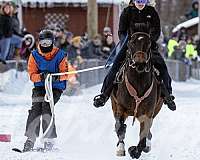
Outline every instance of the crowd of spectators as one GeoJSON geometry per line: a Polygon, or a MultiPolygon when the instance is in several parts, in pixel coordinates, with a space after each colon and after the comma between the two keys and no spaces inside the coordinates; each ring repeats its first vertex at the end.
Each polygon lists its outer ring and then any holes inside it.
{"type": "MultiPolygon", "coordinates": [[[[48,28],[52,30],[55,36],[55,44],[58,48],[62,49],[66,52],[68,57],[68,61],[73,65],[77,65],[78,64],[83,63],[84,59],[107,59],[109,55],[111,50],[116,46],[113,40],[111,28],[105,27],[102,34],[98,34],[94,36],[90,41],[88,38],[87,32],[80,36],[76,36],[71,32],[64,29],[67,26],[60,26],[55,24],[50,26],[44,26],[44,28],[48,28]]],[[[23,30],[20,29],[20,25],[18,17],[18,6],[12,2],[4,2],[0,7],[0,63],[7,65],[6,64],[7,60],[19,59],[19,58],[27,60],[32,50],[36,49],[37,42],[33,36],[23,29],[23,30]]]]}
{"type": "MultiPolygon", "coordinates": [[[[192,62],[196,61],[200,61],[200,37],[197,36],[199,35],[195,35],[191,33],[190,34],[188,29],[184,27],[182,27],[176,32],[171,34],[171,37],[167,38],[163,36],[162,40],[159,42],[160,46],[159,45],[160,52],[163,56],[164,57],[168,59],[179,60],[187,64],[192,64],[192,62]]],[[[199,5],[198,0],[193,0],[191,4],[191,9],[185,15],[185,16],[188,20],[194,18],[198,16],[198,11],[199,5]]]]}
{"type": "Polygon", "coordinates": [[[168,59],[179,60],[187,64],[191,64],[193,60],[194,61],[200,61],[200,41],[198,36],[197,35],[193,36],[187,33],[187,29],[183,27],[177,32],[172,34],[172,35],[169,39],[165,38],[164,39],[164,40],[160,42],[160,47],[159,45],[160,52],[163,56],[164,58],[168,59]]]}
{"type": "Polygon", "coordinates": [[[75,36],[72,32],[64,30],[61,26],[57,25],[52,25],[54,26],[48,26],[47,28],[51,29],[54,33],[55,37],[55,45],[59,48],[65,51],[67,55],[69,63],[72,65],[78,66],[80,64],[84,62],[84,60],[93,59],[105,60],[109,57],[110,53],[115,46],[115,42],[113,41],[112,32],[110,27],[105,27],[102,34],[98,34],[96,35],[91,39],[89,39],[87,33],[82,34],[84,35],[79,36],[75,36]]]}
{"type": "Polygon", "coordinates": [[[26,31],[26,29],[21,29],[20,27],[20,23],[18,17],[18,5],[13,1],[9,1],[11,2],[5,2],[0,5],[0,63],[5,64],[7,60],[18,59],[22,58],[27,59],[29,55],[31,50],[34,48],[35,40],[33,36],[26,31]]]}

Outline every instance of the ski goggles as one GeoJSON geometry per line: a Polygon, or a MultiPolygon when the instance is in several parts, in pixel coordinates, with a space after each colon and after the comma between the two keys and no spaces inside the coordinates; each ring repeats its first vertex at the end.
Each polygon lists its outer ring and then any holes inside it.
{"type": "Polygon", "coordinates": [[[135,0],[136,3],[141,4],[147,4],[148,2],[148,0],[135,0]]]}
{"type": "Polygon", "coordinates": [[[39,43],[42,47],[50,47],[52,45],[53,41],[52,39],[42,39],[44,40],[40,40],[39,43]]]}

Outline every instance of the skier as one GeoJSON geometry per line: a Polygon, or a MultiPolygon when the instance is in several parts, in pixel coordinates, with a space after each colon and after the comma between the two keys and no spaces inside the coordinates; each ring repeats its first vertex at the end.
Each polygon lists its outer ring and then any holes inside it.
{"type": "MultiPolygon", "coordinates": [[[[54,46],[54,38],[53,34],[51,30],[43,29],[39,34],[39,42],[37,49],[32,52],[29,58],[28,65],[28,70],[30,78],[34,83],[34,87],[32,91],[32,107],[29,111],[29,113],[27,121],[25,134],[28,138],[24,144],[23,152],[31,151],[33,149],[36,139],[39,135],[40,127],[40,117],[42,117],[42,125],[43,133],[47,129],[50,123],[51,117],[52,115],[49,103],[44,101],[45,91],[44,83],[45,79],[49,73],[57,73],[66,72],[67,70],[66,60],[66,56],[65,52],[59,49],[54,46]]],[[[53,80],[52,85],[53,91],[54,103],[57,103],[63,91],[66,87],[66,83],[67,75],[61,76],[53,76],[53,80]]],[[[55,121],[53,123],[50,129],[44,138],[44,149],[49,150],[53,149],[53,141],[57,136],[56,132],[55,121]]]]}
{"type": "Polygon", "coordinates": [[[145,26],[149,26],[149,31],[152,43],[151,47],[152,55],[152,61],[154,65],[159,71],[163,82],[162,86],[164,93],[164,102],[169,106],[167,107],[171,110],[176,110],[176,106],[174,101],[174,97],[172,94],[171,79],[167,69],[167,67],[164,61],[164,60],[158,51],[157,43],[156,42],[158,39],[160,35],[161,30],[160,23],[160,19],[154,7],[147,5],[148,1],[149,0],[131,0],[128,7],[124,9],[120,17],[119,30],[118,32],[121,45],[121,49],[115,59],[113,63],[113,65],[108,74],[105,78],[101,91],[100,95],[95,96],[94,101],[94,106],[98,108],[104,106],[106,102],[109,98],[113,88],[114,84],[114,80],[116,75],[119,70],[120,67],[123,63],[126,57],[127,44],[126,37],[127,33],[128,35],[128,39],[130,39],[131,35],[132,34],[139,31],[140,27],[145,26]]]}

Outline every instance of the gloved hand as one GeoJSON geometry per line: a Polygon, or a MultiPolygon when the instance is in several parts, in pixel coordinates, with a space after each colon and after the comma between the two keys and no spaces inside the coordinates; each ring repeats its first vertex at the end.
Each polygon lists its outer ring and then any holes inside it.
{"type": "Polygon", "coordinates": [[[46,78],[48,74],[51,74],[47,72],[44,72],[40,73],[40,75],[41,81],[45,81],[46,78]]]}
{"type": "MultiPolygon", "coordinates": [[[[46,78],[48,74],[51,74],[48,72],[43,72],[41,73],[40,74],[41,80],[44,81],[45,81],[46,78]]],[[[60,76],[52,76],[52,80],[53,82],[58,81],[60,80],[60,76]]]]}
{"type": "Polygon", "coordinates": [[[58,81],[60,80],[60,76],[52,76],[52,80],[53,82],[58,81]]]}

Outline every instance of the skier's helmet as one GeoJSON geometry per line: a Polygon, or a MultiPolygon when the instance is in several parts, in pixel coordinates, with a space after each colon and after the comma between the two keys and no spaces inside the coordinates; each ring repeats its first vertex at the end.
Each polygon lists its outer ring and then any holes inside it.
{"type": "Polygon", "coordinates": [[[53,48],[54,38],[53,32],[51,30],[46,29],[42,30],[39,34],[39,44],[40,48],[43,53],[51,52],[53,48]]]}

